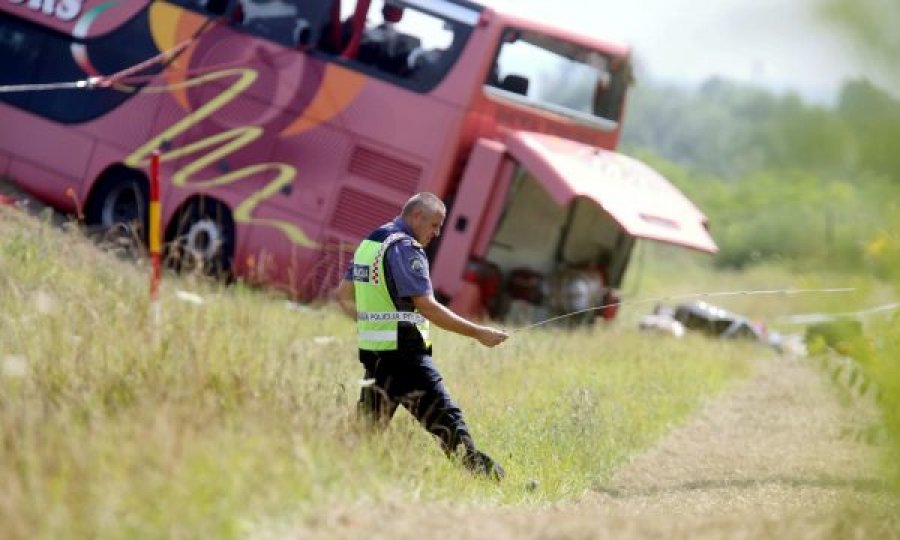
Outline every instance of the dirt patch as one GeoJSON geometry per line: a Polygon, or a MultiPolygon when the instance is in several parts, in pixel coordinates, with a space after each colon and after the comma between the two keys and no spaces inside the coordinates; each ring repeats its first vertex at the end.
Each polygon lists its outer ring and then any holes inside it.
{"type": "Polygon", "coordinates": [[[753,378],[709,404],[686,424],[673,430],[663,441],[619,470],[608,485],[598,486],[577,504],[538,508],[508,507],[496,508],[400,504],[338,508],[302,530],[290,530],[289,537],[348,538],[571,538],[719,537],[784,538],[861,537],[898,537],[900,518],[891,519],[891,523],[867,521],[861,524],[846,518],[848,508],[900,507],[883,489],[877,477],[878,450],[862,436],[878,418],[868,398],[847,399],[811,361],[774,358],[758,361],[753,378]]]}

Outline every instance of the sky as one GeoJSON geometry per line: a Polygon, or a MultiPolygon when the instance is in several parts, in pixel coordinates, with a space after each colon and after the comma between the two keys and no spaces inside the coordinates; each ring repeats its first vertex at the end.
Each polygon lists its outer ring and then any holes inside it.
{"type": "Polygon", "coordinates": [[[634,52],[638,78],[694,86],[714,76],[720,76],[765,87],[779,93],[791,91],[799,94],[809,101],[826,105],[835,102],[843,80],[864,77],[885,88],[896,84],[872,63],[858,53],[840,30],[821,20],[816,14],[816,0],[715,0],[704,2],[693,0],[483,0],[488,5],[513,6],[514,12],[530,16],[582,33],[631,45],[634,52]]]}

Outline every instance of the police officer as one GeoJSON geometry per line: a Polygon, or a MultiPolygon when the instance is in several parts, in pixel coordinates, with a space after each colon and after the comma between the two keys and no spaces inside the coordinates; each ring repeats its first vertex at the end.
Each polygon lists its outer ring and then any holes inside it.
{"type": "Polygon", "coordinates": [[[429,325],[430,321],[444,329],[476,339],[485,346],[494,347],[508,338],[502,330],[476,324],[457,315],[434,299],[429,273],[429,265],[424,249],[440,232],[446,213],[444,203],[432,193],[419,193],[410,198],[404,206],[400,216],[376,229],[357,247],[353,262],[338,290],[338,299],[344,311],[357,320],[360,361],[363,365],[368,386],[363,387],[358,405],[360,413],[374,428],[385,428],[399,405],[403,405],[440,443],[448,457],[458,457],[463,465],[474,474],[501,480],[504,474],[502,467],[476,448],[460,409],[451,398],[433,361],[429,325]]]}

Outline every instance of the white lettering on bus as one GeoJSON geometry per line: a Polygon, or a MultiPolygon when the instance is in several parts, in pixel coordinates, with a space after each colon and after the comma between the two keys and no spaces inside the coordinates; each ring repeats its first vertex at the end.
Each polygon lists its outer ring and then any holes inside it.
{"type": "Polygon", "coordinates": [[[75,18],[80,12],[82,8],[82,0],[60,0],[56,7],[55,14],[58,18],[65,21],[69,21],[75,18]]]}
{"type": "MultiPolygon", "coordinates": [[[[78,16],[83,6],[83,0],[27,0],[27,7],[35,11],[39,11],[46,15],[53,16],[64,21],[69,21],[78,16]]],[[[8,0],[14,4],[24,4],[26,0],[8,0]]]]}

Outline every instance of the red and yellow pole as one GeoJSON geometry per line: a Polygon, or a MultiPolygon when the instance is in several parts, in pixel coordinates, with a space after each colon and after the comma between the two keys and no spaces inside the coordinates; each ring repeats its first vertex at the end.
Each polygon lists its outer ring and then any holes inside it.
{"type": "Polygon", "coordinates": [[[150,299],[154,317],[154,322],[158,326],[160,317],[158,299],[161,276],[161,229],[160,190],[160,153],[158,149],[153,152],[151,159],[149,221],[148,239],[151,265],[150,299]]]}
{"type": "Polygon", "coordinates": [[[161,233],[160,229],[161,213],[159,200],[160,196],[160,153],[157,149],[153,154],[151,160],[150,194],[149,213],[149,226],[148,237],[152,268],[150,294],[151,300],[156,301],[158,297],[158,291],[161,274],[161,233]]]}

